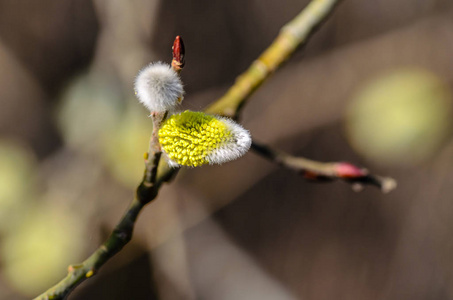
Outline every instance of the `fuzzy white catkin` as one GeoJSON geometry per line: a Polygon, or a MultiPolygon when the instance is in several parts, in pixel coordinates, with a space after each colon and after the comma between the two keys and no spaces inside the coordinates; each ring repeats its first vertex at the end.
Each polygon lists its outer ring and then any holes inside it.
{"type": "Polygon", "coordinates": [[[251,145],[251,137],[249,131],[243,128],[243,127],[232,120],[227,118],[218,118],[222,120],[232,134],[231,141],[224,144],[207,155],[206,160],[211,164],[221,164],[230,161],[234,160],[244,155],[249,149],[251,145]]]}
{"type": "Polygon", "coordinates": [[[180,102],[183,98],[184,91],[182,83],[178,74],[172,69],[170,65],[160,62],[151,63],[140,71],[135,80],[134,88],[138,99],[150,112],[163,112],[169,110],[173,110],[180,102]]]}

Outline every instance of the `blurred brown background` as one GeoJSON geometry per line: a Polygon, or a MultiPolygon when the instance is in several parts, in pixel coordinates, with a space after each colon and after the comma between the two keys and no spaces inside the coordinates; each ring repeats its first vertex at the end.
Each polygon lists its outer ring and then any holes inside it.
{"type": "MultiPolygon", "coordinates": [[[[287,170],[281,169],[252,153],[230,164],[183,170],[173,183],[162,188],[158,198],[141,213],[132,242],[94,277],[78,288],[69,299],[453,299],[453,143],[451,130],[453,73],[453,3],[449,0],[345,0],[302,52],[302,49],[255,94],[244,111],[241,121],[257,140],[289,152],[323,161],[349,161],[397,179],[399,187],[388,195],[371,186],[356,194],[345,182],[322,184],[308,182],[287,170]]],[[[82,261],[103,241],[125,210],[140,179],[151,126],[146,110],[134,99],[133,82],[136,72],[152,60],[169,61],[172,40],[181,34],[186,44],[186,66],[182,74],[186,92],[183,109],[200,110],[223,94],[237,76],[267,47],[283,25],[300,11],[309,1],[194,1],[18,0],[0,2],[0,299],[28,299],[45,290],[64,276],[68,265],[82,261]]]]}

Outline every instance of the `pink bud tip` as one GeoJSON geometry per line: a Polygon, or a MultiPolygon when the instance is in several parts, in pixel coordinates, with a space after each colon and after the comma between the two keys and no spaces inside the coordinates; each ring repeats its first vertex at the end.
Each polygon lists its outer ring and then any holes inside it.
{"type": "Polygon", "coordinates": [[[361,169],[349,163],[342,162],[344,163],[338,163],[335,168],[337,176],[341,178],[354,178],[366,176],[368,174],[367,170],[363,169],[361,169]]]}

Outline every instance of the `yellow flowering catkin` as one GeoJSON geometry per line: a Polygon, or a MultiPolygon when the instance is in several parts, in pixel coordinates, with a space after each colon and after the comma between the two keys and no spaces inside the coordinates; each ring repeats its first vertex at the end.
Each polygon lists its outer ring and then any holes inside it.
{"type": "Polygon", "coordinates": [[[162,125],[159,131],[159,141],[163,151],[167,157],[171,166],[190,166],[194,167],[206,164],[218,164],[235,159],[243,155],[249,149],[251,142],[249,132],[233,121],[229,119],[206,114],[202,112],[183,111],[184,112],[170,116],[162,125]]]}

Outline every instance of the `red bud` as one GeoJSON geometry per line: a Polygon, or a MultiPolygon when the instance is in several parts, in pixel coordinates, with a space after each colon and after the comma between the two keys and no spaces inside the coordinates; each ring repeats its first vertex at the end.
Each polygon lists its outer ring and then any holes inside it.
{"type": "Polygon", "coordinates": [[[185,52],[184,44],[182,38],[179,36],[177,36],[174,41],[174,43],[172,49],[172,57],[173,55],[172,63],[172,67],[176,70],[178,71],[184,67],[185,62],[184,58],[185,52]]]}

